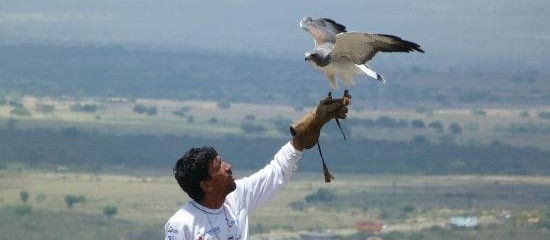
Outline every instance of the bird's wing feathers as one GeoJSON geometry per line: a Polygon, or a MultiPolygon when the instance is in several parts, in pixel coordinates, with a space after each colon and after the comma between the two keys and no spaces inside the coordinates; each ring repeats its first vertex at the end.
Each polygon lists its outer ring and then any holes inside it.
{"type": "Polygon", "coordinates": [[[379,34],[372,34],[357,32],[352,32],[348,33],[343,33],[336,35],[336,40],[333,51],[330,53],[332,59],[345,58],[352,60],[356,64],[363,64],[371,59],[379,52],[409,52],[413,51],[424,52],[418,44],[404,40],[396,36],[379,34]]]}
{"type": "Polygon", "coordinates": [[[305,30],[310,33],[314,40],[316,46],[329,42],[334,43],[336,40],[335,36],[340,33],[346,32],[346,27],[330,19],[326,18],[314,19],[309,18],[305,18],[300,22],[300,26],[305,30]]]}

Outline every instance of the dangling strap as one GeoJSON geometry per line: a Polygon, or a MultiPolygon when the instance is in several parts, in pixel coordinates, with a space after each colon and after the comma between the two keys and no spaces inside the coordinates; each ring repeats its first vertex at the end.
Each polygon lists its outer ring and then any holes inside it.
{"type": "Polygon", "coordinates": [[[342,128],[341,124],[338,118],[335,118],[335,120],[339,128],[339,129],[341,132],[343,136],[344,140],[346,140],[346,136],[345,133],[342,128]]]}
{"type": "Polygon", "coordinates": [[[322,162],[323,166],[323,170],[324,174],[325,182],[330,182],[335,179],[334,177],[329,171],[325,163],[321,148],[321,147],[318,140],[317,143],[317,144],[319,152],[322,162]]]}

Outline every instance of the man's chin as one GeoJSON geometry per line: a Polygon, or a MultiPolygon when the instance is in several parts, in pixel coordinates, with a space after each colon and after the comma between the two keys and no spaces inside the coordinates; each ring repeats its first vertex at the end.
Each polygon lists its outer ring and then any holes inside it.
{"type": "Polygon", "coordinates": [[[236,183],[233,179],[230,189],[230,192],[233,192],[236,188],[236,183]]]}

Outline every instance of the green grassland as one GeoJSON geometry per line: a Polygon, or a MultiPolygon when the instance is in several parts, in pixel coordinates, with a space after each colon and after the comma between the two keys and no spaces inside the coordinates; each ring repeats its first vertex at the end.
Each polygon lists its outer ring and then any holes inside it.
{"type": "MultiPolygon", "coordinates": [[[[387,226],[379,235],[386,239],[549,239],[546,226],[535,221],[544,222],[548,206],[550,178],[546,176],[503,176],[475,175],[427,176],[405,175],[354,175],[338,173],[336,182],[324,184],[321,174],[299,172],[293,182],[271,202],[252,214],[251,232],[259,239],[298,239],[300,233],[322,229],[330,229],[344,239],[363,239],[375,233],[356,232],[355,223],[362,221],[377,221],[387,226]],[[482,225],[475,229],[454,229],[448,227],[449,218],[455,216],[478,216],[482,225]],[[309,202],[304,199],[320,190],[325,189],[335,197],[330,201],[309,202]]],[[[187,198],[171,177],[171,172],[142,173],[130,172],[126,169],[120,174],[72,172],[67,172],[61,165],[58,171],[34,169],[11,163],[0,167],[0,238],[24,236],[28,239],[145,239],[162,238],[162,228],[166,220],[187,198]],[[85,197],[86,201],[69,207],[64,200],[69,195],[85,197]],[[104,206],[116,206],[118,213],[110,218],[103,213],[104,206]],[[29,210],[19,197],[22,191],[30,193],[28,202],[29,210]]],[[[288,139],[287,129],[289,122],[298,118],[313,106],[298,109],[285,105],[268,105],[236,102],[184,101],[153,99],[95,98],[52,98],[28,96],[8,96],[0,105],[0,129],[50,129],[64,131],[71,129],[117,135],[182,135],[209,138],[242,137],[288,139]],[[156,108],[155,114],[139,114],[134,110],[137,105],[156,108]],[[241,127],[247,123],[264,127],[264,131],[248,132],[241,127]],[[94,111],[75,111],[74,105],[95,105],[94,111]],[[49,106],[50,111],[44,111],[44,105],[49,106]],[[282,119],[283,127],[276,122],[282,119]]],[[[485,145],[496,141],[516,146],[533,146],[549,151],[549,120],[538,115],[549,110],[543,107],[501,107],[478,109],[464,108],[390,108],[376,110],[356,107],[353,102],[349,117],[343,124],[352,138],[397,141],[409,141],[421,135],[434,142],[450,141],[462,145],[485,145]],[[384,117],[409,123],[407,127],[392,127],[369,126],[367,120],[375,121],[384,117]],[[443,127],[440,132],[427,126],[423,128],[414,128],[409,125],[414,120],[420,120],[427,125],[432,122],[441,122],[443,127]],[[461,133],[454,133],[448,128],[454,122],[462,128],[461,133]]],[[[323,130],[325,138],[341,138],[333,123],[323,130]]]]}
{"type": "MultiPolygon", "coordinates": [[[[0,127],[7,127],[10,120],[18,123],[11,126],[19,129],[34,128],[63,129],[69,127],[74,127],[82,130],[113,134],[148,134],[165,135],[169,134],[214,137],[241,136],[283,138],[288,136],[286,125],[282,126],[276,124],[278,119],[287,124],[305,114],[312,106],[297,110],[287,105],[269,105],[233,102],[187,101],[149,99],[100,99],[88,98],[84,99],[64,98],[56,99],[25,96],[8,100],[22,105],[28,114],[16,114],[14,106],[6,103],[0,106],[0,127]],[[132,110],[138,105],[156,108],[155,114],[140,114],[132,110]],[[74,111],[72,107],[76,104],[88,104],[97,107],[91,112],[74,111]],[[241,127],[246,123],[263,127],[265,131],[255,132],[246,132],[241,127]],[[53,110],[46,112],[38,110],[41,105],[51,106],[53,110]]],[[[386,117],[407,123],[406,127],[370,127],[360,123],[347,126],[352,138],[409,141],[420,134],[435,142],[450,140],[459,144],[488,144],[495,140],[516,146],[532,146],[547,150],[550,149],[550,120],[538,116],[542,113],[547,113],[547,108],[538,106],[530,108],[521,107],[473,109],[469,108],[439,109],[424,108],[418,109],[402,108],[391,108],[383,110],[361,109],[353,105],[348,116],[355,120],[375,120],[386,117]],[[428,126],[432,122],[442,123],[442,131],[436,131],[428,126]],[[462,130],[458,133],[454,133],[449,130],[449,126],[455,122],[462,130]],[[410,124],[414,120],[423,122],[426,127],[412,128],[410,124]]]]}
{"type": "MultiPolygon", "coordinates": [[[[544,220],[550,186],[550,178],[539,176],[526,177],[504,176],[417,176],[383,175],[339,175],[337,180],[329,184],[324,183],[318,174],[297,173],[291,183],[271,201],[252,214],[251,228],[254,236],[260,239],[297,239],[300,233],[322,229],[329,229],[345,239],[361,234],[374,235],[370,233],[359,233],[355,228],[356,223],[362,221],[376,221],[386,226],[380,235],[387,236],[401,234],[405,236],[422,235],[427,239],[441,239],[441,234],[456,237],[444,239],[460,239],[472,234],[476,236],[502,236],[497,239],[522,239],[502,234],[511,231],[528,232],[533,239],[546,239],[550,234],[530,219],[544,220]],[[448,227],[449,218],[454,216],[477,216],[480,220],[480,227],[475,229],[455,230],[448,227]],[[307,196],[315,193],[322,189],[335,194],[335,199],[328,201],[306,201],[307,196]],[[299,208],[290,206],[298,202],[302,203],[299,208]]],[[[0,238],[25,236],[25,239],[141,239],[162,238],[162,227],[169,216],[187,199],[172,178],[155,175],[117,175],[35,171],[7,169],[0,172],[0,238]],[[19,194],[23,191],[29,192],[29,197],[26,204],[32,206],[32,211],[24,212],[14,210],[23,204],[19,194]],[[83,195],[87,201],[69,206],[63,201],[66,195],[83,195]],[[109,219],[101,210],[107,205],[116,206],[119,212],[109,219]]],[[[466,238],[471,239],[491,239],[487,238],[466,238]]]]}

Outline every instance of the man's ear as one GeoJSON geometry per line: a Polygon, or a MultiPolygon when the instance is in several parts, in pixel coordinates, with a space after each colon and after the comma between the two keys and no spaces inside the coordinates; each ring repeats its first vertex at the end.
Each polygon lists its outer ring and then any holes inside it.
{"type": "Polygon", "coordinates": [[[211,185],[210,181],[206,180],[204,180],[200,182],[200,186],[203,192],[207,192],[211,189],[211,185]]]}

